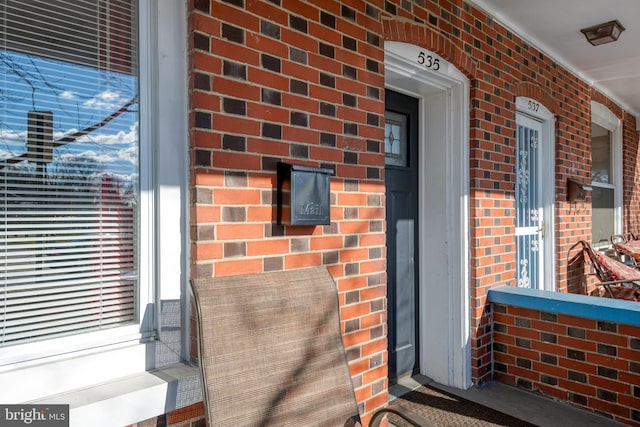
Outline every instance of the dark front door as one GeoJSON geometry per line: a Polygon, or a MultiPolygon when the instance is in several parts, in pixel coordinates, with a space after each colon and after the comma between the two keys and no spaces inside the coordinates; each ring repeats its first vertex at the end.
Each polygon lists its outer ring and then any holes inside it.
{"type": "Polygon", "coordinates": [[[418,216],[417,198],[418,183],[417,160],[418,124],[418,99],[386,89],[385,136],[385,159],[386,209],[387,230],[388,322],[389,377],[392,384],[400,377],[417,371],[418,336],[417,319],[417,294],[418,216]]]}

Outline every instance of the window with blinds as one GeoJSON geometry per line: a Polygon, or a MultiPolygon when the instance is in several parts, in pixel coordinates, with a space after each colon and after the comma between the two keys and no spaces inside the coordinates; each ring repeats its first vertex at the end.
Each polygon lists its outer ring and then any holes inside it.
{"type": "Polygon", "coordinates": [[[0,347],[131,324],[137,321],[136,296],[138,284],[138,234],[139,166],[137,46],[137,2],[128,0],[0,0],[0,347]]]}

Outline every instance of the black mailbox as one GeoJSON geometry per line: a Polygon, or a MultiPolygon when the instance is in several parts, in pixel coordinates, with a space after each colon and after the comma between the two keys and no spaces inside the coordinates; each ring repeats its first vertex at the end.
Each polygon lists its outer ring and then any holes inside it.
{"type": "Polygon", "coordinates": [[[578,181],[570,178],[568,180],[567,200],[570,202],[582,201],[586,201],[586,191],[592,191],[592,186],[578,181]]]}
{"type": "Polygon", "coordinates": [[[278,163],[278,202],[277,211],[279,224],[300,225],[330,225],[330,177],[334,171],[330,169],[278,163]],[[287,214],[287,207],[290,214],[287,214]]]}

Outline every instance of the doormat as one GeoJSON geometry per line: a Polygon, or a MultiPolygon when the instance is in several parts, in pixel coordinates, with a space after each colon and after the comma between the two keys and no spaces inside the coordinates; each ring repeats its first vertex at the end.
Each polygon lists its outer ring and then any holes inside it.
{"type": "MultiPolygon", "coordinates": [[[[532,424],[493,409],[426,385],[418,388],[392,401],[392,405],[402,406],[420,415],[427,421],[438,427],[497,427],[501,426],[518,427],[539,427],[532,424]]],[[[396,426],[403,426],[402,421],[390,415],[389,419],[390,423],[396,426]]]]}

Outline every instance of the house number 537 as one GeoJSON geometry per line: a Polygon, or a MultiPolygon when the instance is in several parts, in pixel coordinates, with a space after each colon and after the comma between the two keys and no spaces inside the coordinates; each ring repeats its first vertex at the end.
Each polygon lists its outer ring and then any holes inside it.
{"type": "Polygon", "coordinates": [[[527,105],[528,109],[536,112],[539,111],[540,104],[536,102],[532,101],[528,101],[527,105]]]}
{"type": "Polygon", "coordinates": [[[439,58],[435,58],[431,55],[427,55],[423,52],[419,52],[417,61],[420,65],[424,65],[427,68],[432,69],[436,71],[440,69],[440,63],[439,58]]]}

